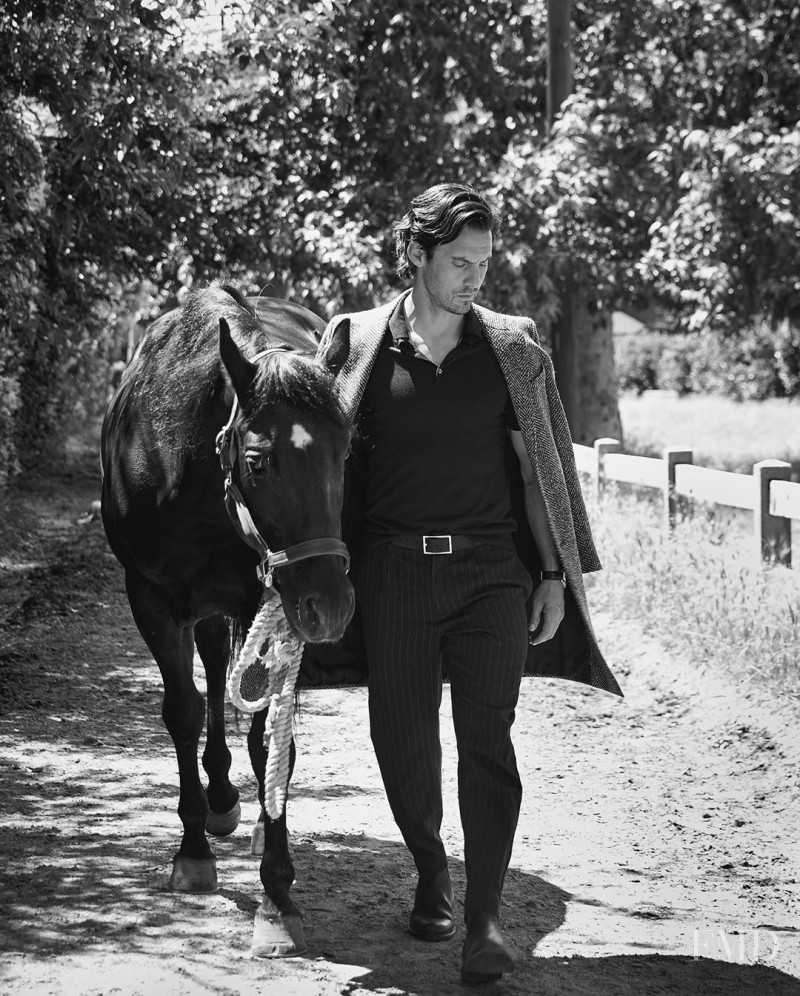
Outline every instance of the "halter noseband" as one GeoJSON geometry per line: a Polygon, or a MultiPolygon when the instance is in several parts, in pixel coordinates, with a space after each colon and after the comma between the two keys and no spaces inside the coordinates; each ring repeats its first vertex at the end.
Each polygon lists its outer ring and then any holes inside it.
{"type": "MultiPolygon", "coordinates": [[[[334,555],[344,557],[347,570],[350,564],[349,552],[343,541],[333,538],[324,538],[305,541],[278,551],[272,551],[258,530],[247,507],[241,492],[233,480],[233,469],[235,465],[237,446],[234,424],[239,408],[238,397],[234,391],[234,401],[228,421],[216,436],[216,449],[225,478],[225,504],[230,519],[239,536],[259,553],[261,560],[256,572],[266,588],[271,588],[275,569],[306,559],[322,555],[334,555]]],[[[255,362],[273,352],[285,351],[286,347],[276,346],[258,353],[251,362],[255,362]]]]}

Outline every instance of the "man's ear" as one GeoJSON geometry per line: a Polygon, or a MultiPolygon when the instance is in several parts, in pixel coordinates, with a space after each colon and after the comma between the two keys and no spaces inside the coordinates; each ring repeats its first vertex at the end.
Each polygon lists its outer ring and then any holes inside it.
{"type": "Polygon", "coordinates": [[[414,267],[419,267],[425,264],[427,260],[427,254],[418,241],[411,239],[406,248],[406,254],[409,261],[414,267]]]}
{"type": "Polygon", "coordinates": [[[348,319],[343,319],[337,324],[332,333],[331,338],[324,353],[320,358],[322,362],[331,373],[338,375],[348,357],[350,349],[350,323],[348,319]]]}
{"type": "Polygon", "coordinates": [[[245,397],[251,385],[257,371],[257,366],[246,359],[239,349],[232,337],[229,326],[225,318],[219,317],[219,351],[223,366],[240,401],[245,397]]]}

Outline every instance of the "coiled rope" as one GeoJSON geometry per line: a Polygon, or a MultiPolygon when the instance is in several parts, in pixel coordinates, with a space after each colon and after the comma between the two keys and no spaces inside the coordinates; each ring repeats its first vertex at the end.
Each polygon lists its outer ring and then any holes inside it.
{"type": "Polygon", "coordinates": [[[276,820],[283,811],[287,797],[294,692],[304,645],[292,632],[286,619],[280,599],[274,589],[266,589],[263,602],[251,626],[238,658],[228,676],[227,688],[230,701],[241,711],[252,713],[268,708],[264,737],[268,755],[264,787],[264,804],[268,817],[276,820]]]}

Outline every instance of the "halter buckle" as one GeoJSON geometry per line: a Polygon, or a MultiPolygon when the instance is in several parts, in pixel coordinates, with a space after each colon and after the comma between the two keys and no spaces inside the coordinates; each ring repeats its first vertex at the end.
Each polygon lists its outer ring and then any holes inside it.
{"type": "Polygon", "coordinates": [[[273,588],[274,572],[274,566],[265,560],[257,566],[257,575],[265,588],[273,588]]]}

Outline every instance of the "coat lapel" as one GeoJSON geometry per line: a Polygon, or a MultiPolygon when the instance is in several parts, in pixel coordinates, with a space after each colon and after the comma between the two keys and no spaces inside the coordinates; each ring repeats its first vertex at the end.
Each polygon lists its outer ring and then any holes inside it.
{"type": "Polygon", "coordinates": [[[340,403],[349,421],[355,421],[356,414],[381,344],[388,328],[389,320],[399,299],[397,298],[388,304],[370,311],[340,316],[331,323],[326,330],[321,345],[321,351],[345,321],[349,323],[349,352],[337,380],[340,403]]]}

